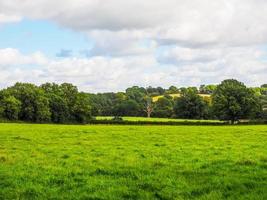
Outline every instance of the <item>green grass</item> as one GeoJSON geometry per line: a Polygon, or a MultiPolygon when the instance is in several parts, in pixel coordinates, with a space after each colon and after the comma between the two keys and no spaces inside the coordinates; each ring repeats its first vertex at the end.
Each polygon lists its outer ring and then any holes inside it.
{"type": "MultiPolygon", "coordinates": [[[[161,122],[212,122],[216,123],[220,122],[223,123],[223,121],[215,120],[195,120],[179,119],[163,118],[155,118],[139,117],[123,117],[122,116],[123,120],[130,121],[144,121],[161,122]]],[[[99,116],[95,118],[98,120],[110,120],[114,118],[111,116],[99,116]]]]}
{"type": "Polygon", "coordinates": [[[82,126],[48,125],[4,124],[0,124],[0,199],[116,199],[209,199],[213,200],[220,199],[267,199],[267,126],[158,126],[82,126]]]}

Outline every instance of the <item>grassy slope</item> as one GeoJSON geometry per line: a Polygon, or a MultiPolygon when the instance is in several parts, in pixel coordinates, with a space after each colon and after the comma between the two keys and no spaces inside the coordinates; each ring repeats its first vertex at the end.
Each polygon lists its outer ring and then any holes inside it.
{"type": "MultiPolygon", "coordinates": [[[[156,96],[152,98],[153,103],[154,102],[159,101],[157,100],[161,98],[165,96],[163,95],[159,96],[156,96]]],[[[204,98],[209,99],[211,98],[211,95],[207,94],[200,94],[198,95],[204,98]]],[[[176,98],[182,96],[179,94],[169,94],[171,97],[176,98]]]]}
{"type": "Polygon", "coordinates": [[[128,199],[254,199],[267,199],[267,126],[245,126],[223,127],[203,126],[199,127],[185,126],[174,127],[166,126],[80,126],[46,125],[0,124],[0,199],[128,199]]]}

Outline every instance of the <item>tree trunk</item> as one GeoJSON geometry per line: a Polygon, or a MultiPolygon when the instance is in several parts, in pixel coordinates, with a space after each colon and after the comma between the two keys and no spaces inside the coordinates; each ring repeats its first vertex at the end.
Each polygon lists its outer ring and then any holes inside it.
{"type": "Polygon", "coordinates": [[[147,118],[150,118],[151,116],[151,112],[147,112],[147,118]]]}

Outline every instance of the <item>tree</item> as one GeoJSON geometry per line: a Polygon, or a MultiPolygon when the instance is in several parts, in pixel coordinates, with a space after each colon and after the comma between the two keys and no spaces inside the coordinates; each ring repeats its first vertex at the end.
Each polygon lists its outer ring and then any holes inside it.
{"type": "Polygon", "coordinates": [[[267,119],[267,95],[261,95],[260,98],[261,103],[262,107],[262,111],[261,116],[262,119],[267,119]]]}
{"type": "Polygon", "coordinates": [[[174,110],[175,113],[178,118],[193,119],[202,119],[207,117],[208,113],[208,104],[207,102],[203,100],[203,98],[198,95],[198,92],[196,88],[189,88],[187,89],[183,89],[181,92],[181,97],[176,99],[174,110]]]}
{"type": "Polygon", "coordinates": [[[138,103],[143,103],[144,101],[144,99],[147,94],[147,92],[145,88],[136,86],[132,86],[134,87],[128,88],[126,90],[126,95],[128,99],[134,100],[138,103]]]}
{"type": "Polygon", "coordinates": [[[163,98],[159,98],[157,102],[155,103],[153,115],[155,117],[169,118],[170,117],[173,115],[173,106],[172,99],[165,97],[161,97],[163,98]]]}
{"type": "Polygon", "coordinates": [[[156,96],[163,95],[165,93],[165,89],[164,89],[161,87],[154,88],[150,86],[147,88],[146,89],[148,95],[149,93],[149,96],[156,96]]]}
{"type": "Polygon", "coordinates": [[[262,95],[260,98],[263,110],[267,110],[267,95],[262,95]]]}
{"type": "Polygon", "coordinates": [[[150,97],[146,97],[146,98],[145,112],[147,113],[147,117],[150,118],[153,111],[153,99],[150,97]]]}
{"type": "Polygon", "coordinates": [[[218,86],[214,85],[201,85],[199,89],[199,93],[202,94],[212,94],[216,88],[218,86]]]}
{"type": "Polygon", "coordinates": [[[109,116],[113,115],[114,107],[118,104],[118,100],[116,94],[117,93],[105,93],[101,94],[97,94],[96,97],[97,98],[92,99],[91,97],[91,100],[93,100],[93,104],[92,105],[98,109],[98,113],[103,116],[109,116]]]}
{"type": "Polygon", "coordinates": [[[161,87],[157,87],[157,92],[158,90],[159,95],[163,95],[165,93],[165,89],[164,89],[161,87]]]}
{"type": "Polygon", "coordinates": [[[51,121],[55,123],[65,123],[70,121],[69,115],[70,115],[67,103],[65,99],[56,94],[50,94],[49,97],[49,103],[51,115],[51,121]]]}
{"type": "Polygon", "coordinates": [[[46,96],[49,100],[49,104],[51,115],[51,121],[55,123],[64,123],[73,121],[73,117],[71,117],[71,113],[73,110],[74,102],[78,93],[78,91],[76,87],[71,85],[71,84],[64,83],[60,85],[53,83],[45,83],[40,86],[40,88],[44,91],[46,96]]]}
{"type": "Polygon", "coordinates": [[[261,84],[261,88],[267,88],[267,84],[263,84],[262,86],[261,84]]]}
{"type": "Polygon", "coordinates": [[[126,90],[126,94],[127,100],[131,100],[135,102],[135,103],[131,102],[130,104],[128,101],[128,104],[132,106],[136,103],[137,104],[136,110],[137,109],[138,109],[138,113],[134,114],[134,116],[145,116],[146,114],[145,110],[146,110],[147,105],[147,101],[146,99],[149,95],[147,93],[146,89],[142,87],[135,86],[127,89],[126,90]]]}
{"type": "Polygon", "coordinates": [[[179,93],[179,89],[178,88],[174,86],[170,86],[168,90],[165,92],[168,94],[174,94],[179,93]]]}
{"type": "Polygon", "coordinates": [[[90,101],[87,95],[88,94],[83,93],[79,93],[77,96],[76,100],[74,104],[73,111],[75,119],[76,122],[81,123],[88,123],[91,118],[91,110],[90,101]]]}
{"type": "Polygon", "coordinates": [[[236,80],[232,79],[229,79],[222,82],[216,89],[212,97],[212,101],[214,113],[219,119],[224,120],[230,120],[232,124],[240,119],[245,118],[250,118],[256,115],[256,113],[261,111],[259,99],[255,94],[252,89],[247,88],[244,84],[236,80]]]}
{"type": "Polygon", "coordinates": [[[127,100],[115,106],[114,111],[114,115],[117,116],[138,116],[138,113],[140,113],[140,107],[136,101],[132,100],[127,100]]]}
{"type": "Polygon", "coordinates": [[[21,120],[35,122],[45,122],[50,121],[50,117],[51,115],[49,107],[49,101],[44,92],[42,89],[32,84],[26,83],[16,83],[15,85],[6,89],[5,93],[15,97],[15,98],[21,102],[21,110],[19,114],[19,119],[21,120]]]}
{"type": "MultiPolygon", "coordinates": [[[[46,96],[49,100],[49,104],[51,113],[51,120],[56,123],[74,122],[77,123],[86,123],[91,117],[91,112],[92,108],[91,106],[93,103],[98,101],[98,97],[96,100],[97,95],[92,95],[83,93],[79,93],[77,87],[69,83],[65,83],[58,85],[54,83],[50,84],[51,83],[47,83],[40,86],[45,92],[46,96]]],[[[94,103],[94,113],[97,114],[98,110],[97,106],[94,103]]]]}
{"type": "Polygon", "coordinates": [[[68,108],[70,115],[70,119],[68,120],[72,121],[74,120],[75,122],[75,116],[74,118],[75,113],[74,109],[75,103],[77,99],[78,93],[79,95],[78,89],[77,87],[69,83],[64,83],[59,86],[60,90],[60,95],[66,102],[68,106],[68,108]]]}
{"type": "Polygon", "coordinates": [[[5,97],[1,100],[0,105],[2,108],[2,116],[7,119],[10,120],[18,120],[19,118],[19,113],[21,109],[21,102],[18,100],[13,96],[8,96],[10,97],[5,97]]]}

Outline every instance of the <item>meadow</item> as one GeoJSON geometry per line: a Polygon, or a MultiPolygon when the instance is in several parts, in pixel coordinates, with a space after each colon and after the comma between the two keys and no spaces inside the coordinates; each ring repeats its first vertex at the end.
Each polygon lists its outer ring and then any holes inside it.
{"type": "Polygon", "coordinates": [[[21,124],[0,124],[0,199],[120,199],[258,199],[267,199],[267,126],[148,126],[122,126],[94,125],[88,126],[76,125],[43,125],[21,124]]]}
{"type": "MultiPolygon", "coordinates": [[[[182,119],[166,118],[158,118],[150,117],[152,118],[144,117],[123,117],[121,118],[125,121],[143,122],[148,122],[146,121],[153,122],[193,122],[201,122],[218,123],[224,123],[224,121],[216,120],[199,120],[189,119],[191,120],[186,119],[182,119]]],[[[100,116],[96,117],[96,120],[111,120],[115,117],[109,116],[100,116]]]]}

